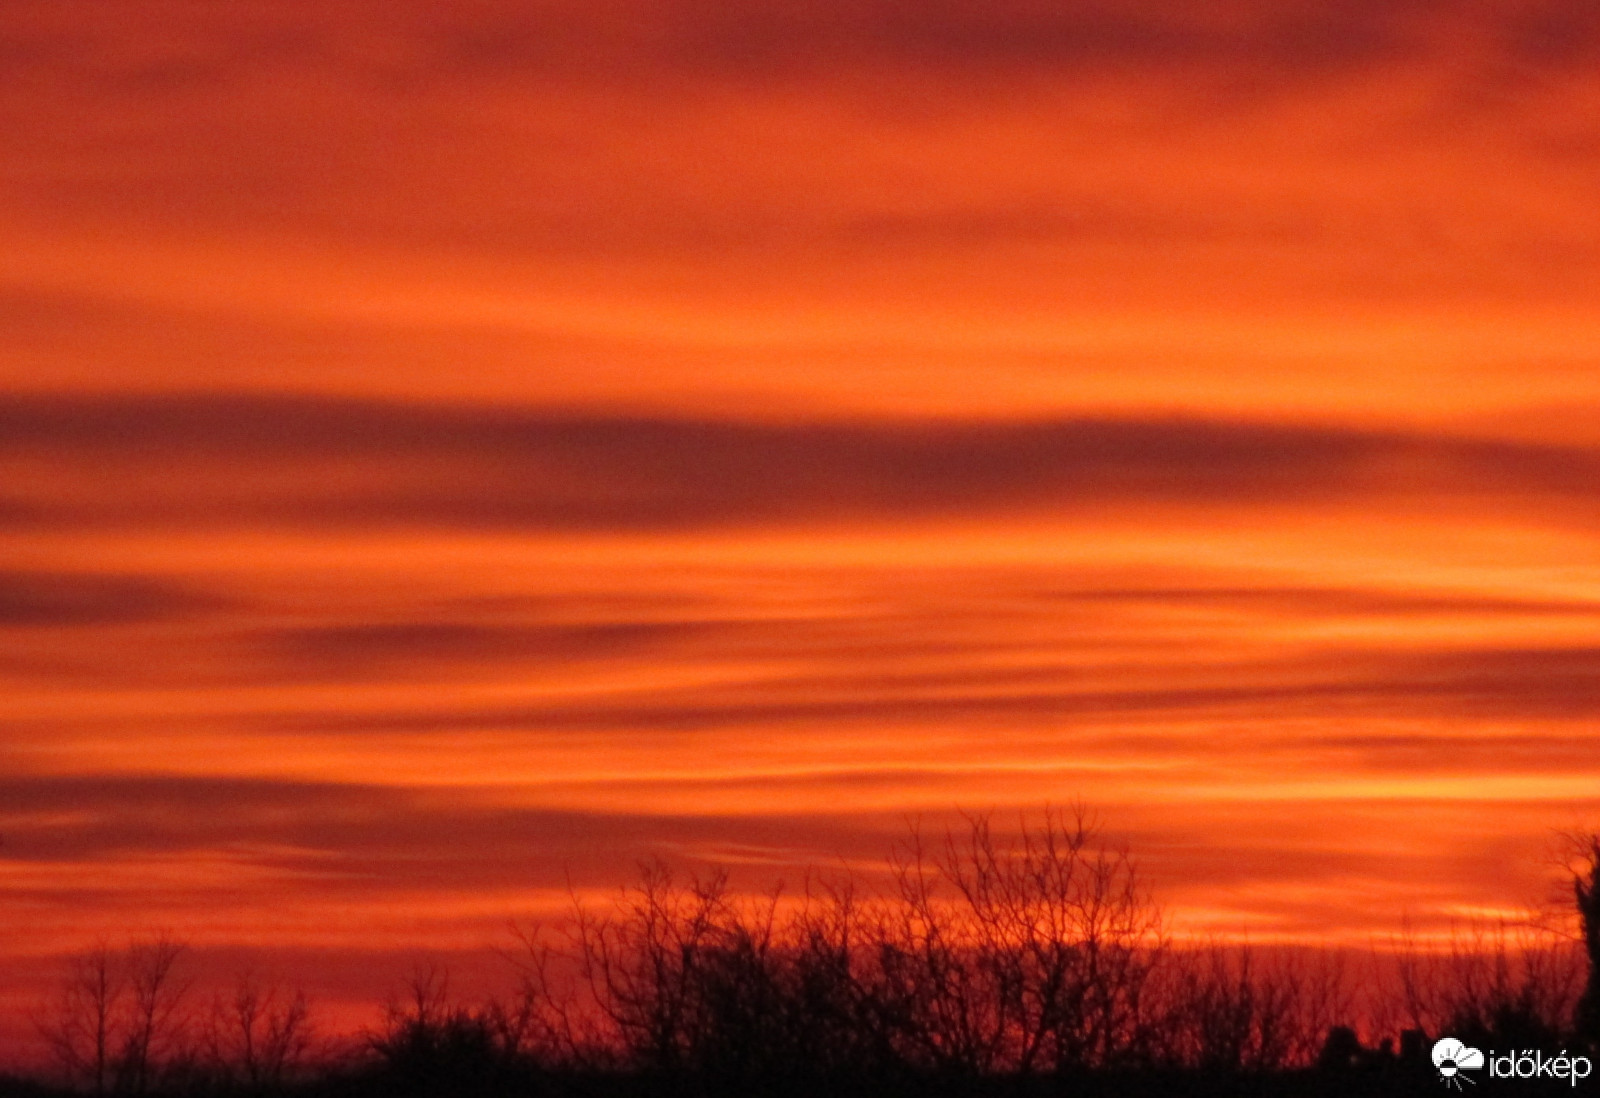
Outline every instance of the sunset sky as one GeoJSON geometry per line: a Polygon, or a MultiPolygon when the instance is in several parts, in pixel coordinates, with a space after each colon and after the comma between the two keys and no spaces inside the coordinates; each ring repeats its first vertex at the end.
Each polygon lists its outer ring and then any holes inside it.
{"type": "Polygon", "coordinates": [[[553,3],[8,1],[0,30],[0,1007],[36,998],[58,957],[97,939],[165,927],[214,955],[254,955],[355,1001],[380,996],[397,958],[493,945],[508,919],[620,884],[641,857],[728,864],[750,888],[818,866],[874,868],[911,820],[1084,801],[1137,855],[1177,927],[1259,940],[1349,943],[1516,909],[1545,897],[1552,831],[1600,822],[1600,6],[1562,2],[579,0],[553,3]]]}

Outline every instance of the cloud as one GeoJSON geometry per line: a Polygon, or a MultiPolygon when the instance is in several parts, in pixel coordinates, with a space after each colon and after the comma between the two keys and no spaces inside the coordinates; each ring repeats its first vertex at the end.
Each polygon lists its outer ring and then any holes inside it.
{"type": "Polygon", "coordinates": [[[605,888],[617,885],[629,859],[667,851],[706,851],[717,846],[882,854],[882,833],[894,823],[859,815],[809,816],[567,811],[505,802],[503,789],[483,798],[459,789],[284,781],[222,777],[184,778],[159,776],[9,777],[0,780],[0,822],[8,839],[0,857],[14,865],[111,862],[136,857],[174,857],[213,852],[249,865],[293,873],[305,892],[463,888],[482,886],[560,887],[568,869],[605,888]]]}
{"type": "Polygon", "coordinates": [[[1363,501],[1436,509],[1484,502],[1551,521],[1593,523],[1600,496],[1600,453],[1583,448],[1417,435],[1311,425],[1194,419],[1075,419],[1014,423],[765,423],[511,411],[273,397],[177,396],[84,398],[19,397],[0,402],[0,468],[8,468],[8,523],[15,527],[43,520],[69,526],[299,525],[316,527],[409,526],[566,531],[662,530],[1029,514],[1068,517],[1084,508],[1155,505],[1276,507],[1363,501]],[[101,474],[107,461],[124,472],[114,488],[101,474]]]}
{"type": "Polygon", "coordinates": [[[223,605],[222,600],[182,585],[151,577],[108,574],[0,571],[0,627],[71,627],[131,624],[185,617],[223,605]]]}
{"type": "Polygon", "coordinates": [[[27,870],[0,895],[37,933],[91,940],[80,916],[114,877],[127,912],[238,938],[353,935],[439,911],[463,925],[519,886],[618,881],[632,856],[663,850],[801,864],[816,850],[880,855],[901,823],[838,810],[1081,794],[1166,828],[1135,844],[1200,903],[1278,912],[1307,934],[1386,917],[1431,878],[1428,904],[1507,891],[1505,877],[1446,866],[1439,852],[1543,833],[1552,803],[1449,801],[1491,762],[1506,797],[1587,781],[1599,666],[1584,583],[1600,508],[1600,450],[1525,421],[1515,442],[1396,424],[1591,400],[1600,12],[1569,3],[1044,0],[595,0],[213,4],[14,0],[0,18],[0,357],[42,395],[0,396],[0,536],[28,556],[0,574],[6,773],[0,781],[0,857],[27,870]],[[1309,813],[1275,791],[1322,782],[1368,791],[1309,813]],[[1011,417],[986,421],[865,419],[890,408],[1011,417]],[[377,787],[440,776],[497,790],[377,787]],[[997,575],[1016,548],[1050,576],[997,575]],[[592,556],[538,534],[613,538],[592,556]],[[1393,852],[1448,810],[1433,847],[1393,852]],[[1423,810],[1389,795],[1413,779],[1435,799],[1423,810]],[[953,567],[892,556],[906,537],[953,567]],[[213,777],[110,777],[168,765],[213,777]],[[252,391],[360,394],[373,400],[243,395],[252,391]],[[1383,887],[1306,893],[1365,875],[1383,887]],[[1159,794],[1205,785],[1204,804],[1159,794]],[[1257,815],[1226,817],[1231,791],[1257,815]]]}
{"type": "MultiPolygon", "coordinates": [[[[1554,646],[1540,649],[1320,650],[1273,661],[1210,664],[1198,685],[1171,685],[1175,668],[1130,664],[1096,669],[1130,685],[1110,688],[1082,683],[1083,671],[1049,662],[1007,670],[943,669],[893,674],[869,664],[860,671],[814,670],[764,684],[760,701],[745,691],[714,688],[660,691],[648,697],[595,695],[582,700],[490,707],[260,713],[242,719],[253,728],[294,733],[398,733],[422,736],[481,731],[615,731],[621,734],[812,727],[891,728],[962,725],[1056,729],[1045,737],[1054,743],[1108,748],[1116,739],[1095,741],[1105,724],[1194,719],[1322,718],[1335,712],[1351,719],[1430,718],[1584,721],[1600,713],[1600,649],[1554,646]],[[1056,728],[1056,721],[1090,721],[1080,732],[1056,728]]],[[[1360,749],[1373,754],[1412,742],[1354,736],[1283,741],[1360,749]]],[[[1562,733],[1546,739],[1553,751],[1564,752],[1581,742],[1562,733]]],[[[1240,749],[1259,754],[1271,743],[1253,735],[1240,749]]],[[[891,658],[898,650],[886,640],[876,655],[891,658]]],[[[975,663],[987,650],[976,644],[966,654],[975,663]]],[[[1485,749],[1500,750],[1498,738],[1489,737],[1485,749]]],[[[1193,680],[1197,669],[1186,667],[1181,677],[1193,680]]]]}
{"type": "Polygon", "coordinates": [[[262,2],[240,3],[177,22],[162,5],[129,3],[101,23],[63,18],[63,5],[20,4],[0,47],[15,66],[69,66],[129,90],[211,85],[229,74],[259,74],[287,64],[340,66],[393,77],[401,72],[438,78],[525,77],[571,72],[581,64],[600,65],[607,78],[624,78],[623,63],[661,71],[774,79],[850,66],[981,66],[1079,73],[1087,67],[1207,64],[1265,69],[1287,79],[1298,70],[1340,70],[1460,47],[1464,36],[1486,39],[1502,54],[1532,63],[1559,64],[1583,56],[1600,34],[1592,15],[1554,4],[1489,4],[1467,9],[1426,1],[1338,6],[1256,0],[1199,6],[1111,0],[1066,5],[1010,0],[978,6],[945,0],[909,6],[886,0],[829,0],[687,3],[680,0],[616,0],[582,5],[481,0],[444,9],[412,0],[400,3],[353,3],[324,14],[262,2]]]}
{"type": "Polygon", "coordinates": [[[1457,715],[1591,720],[1600,714],[1600,647],[1551,645],[1542,647],[1495,647],[1438,652],[1399,658],[1396,662],[1405,673],[1379,690],[1422,700],[1435,699],[1457,715]]]}
{"type": "Polygon", "coordinates": [[[717,632],[719,626],[675,621],[630,621],[493,625],[460,621],[430,620],[322,625],[251,631],[242,638],[265,658],[253,668],[262,679],[379,677],[465,664],[480,668],[508,662],[541,663],[628,658],[643,659],[673,643],[717,632]]]}
{"type": "Polygon", "coordinates": [[[1499,614],[1526,616],[1557,616],[1586,615],[1600,612],[1600,603],[1582,599],[1507,597],[1476,593],[1460,593],[1348,587],[1263,585],[1255,586],[1210,585],[1178,587],[1155,584],[1145,586],[1042,589],[1028,592],[1028,598],[1098,605],[1190,605],[1229,608],[1264,614],[1280,613],[1286,616],[1343,617],[1433,615],[1456,616],[1499,614]]]}
{"type": "MultiPolygon", "coordinates": [[[[1593,737],[1582,732],[1561,732],[1548,729],[1520,734],[1478,730],[1473,733],[1445,733],[1387,734],[1379,731],[1313,738],[1301,741],[1305,747],[1328,746],[1353,756],[1364,768],[1391,773],[1446,775],[1497,773],[1539,774],[1585,772],[1600,769],[1593,737]]],[[[1585,705],[1574,705],[1574,698],[1556,699],[1549,705],[1498,706],[1495,715],[1527,718],[1568,717],[1575,720],[1591,719],[1600,709],[1592,697],[1585,705]]],[[[1487,715],[1481,706],[1471,712],[1480,717],[1487,715]]],[[[1459,715],[1466,715],[1469,703],[1461,705],[1459,715]]]]}
{"type": "MultiPolygon", "coordinates": [[[[9,6],[10,95],[0,103],[8,164],[0,192],[35,228],[117,224],[137,234],[272,237],[334,245],[346,260],[375,246],[544,257],[679,256],[716,281],[718,264],[699,260],[753,249],[757,268],[780,267],[789,300],[822,270],[846,278],[837,251],[866,259],[890,244],[915,263],[954,245],[954,272],[973,266],[973,244],[1121,242],[1148,279],[1171,264],[1180,297],[1210,265],[1177,247],[1239,242],[1265,265],[1225,264],[1247,298],[1292,274],[1338,288],[1354,247],[1368,254],[1359,267],[1394,293],[1448,290],[1463,272],[1439,268],[1437,257],[1521,258],[1503,286],[1542,272],[1559,250],[1577,250],[1557,270],[1593,265],[1593,216],[1549,191],[1549,166],[1587,160],[1586,93],[1560,85],[1600,48],[1593,18],[1527,5],[1240,3],[1224,5],[828,2],[435,5],[415,1],[312,11],[299,4],[240,3],[175,17],[165,5],[132,2],[83,20],[59,4],[9,6]],[[1440,155],[1418,177],[1418,144],[1499,150],[1496,180],[1440,155]],[[1285,101],[1315,103],[1311,118],[1270,114],[1285,101]],[[1462,123],[1499,118],[1489,134],[1462,123]],[[748,105],[727,110],[722,87],[748,105]]],[[[1000,266],[1088,290],[1119,271],[1094,248],[1064,265],[1032,253],[1004,256],[1000,266]],[[1078,286],[1069,271],[1089,266],[1096,276],[1078,286]]],[[[961,290],[1004,280],[988,262],[961,290]]],[[[289,247],[276,265],[306,258],[289,247]]]]}
{"type": "Polygon", "coordinates": [[[804,4],[728,3],[698,6],[664,42],[667,54],[692,69],[781,74],[853,65],[933,69],[1002,70],[1012,74],[1043,71],[1073,78],[1117,67],[1162,70],[1232,67],[1286,79],[1292,71],[1338,72],[1420,51],[1415,32],[1416,14],[1426,5],[1348,5],[1335,11],[1309,4],[1234,3],[1201,7],[1127,2],[1101,2],[1064,5],[1018,0],[979,6],[941,1],[910,7],[885,0],[855,5],[834,0],[804,4]]]}

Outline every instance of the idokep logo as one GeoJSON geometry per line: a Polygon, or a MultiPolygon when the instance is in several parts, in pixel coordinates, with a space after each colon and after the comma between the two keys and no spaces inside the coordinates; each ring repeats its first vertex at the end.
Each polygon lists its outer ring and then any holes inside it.
{"type": "Polygon", "coordinates": [[[1464,1073],[1479,1071],[1487,1067],[1487,1077],[1493,1079],[1547,1079],[1566,1082],[1571,1087],[1592,1074],[1593,1066],[1589,1057],[1571,1055],[1565,1051],[1552,1055],[1540,1050],[1514,1050],[1503,1053],[1492,1049],[1487,1057],[1481,1050],[1468,1046],[1455,1037],[1443,1037],[1432,1046],[1431,1058],[1442,1083],[1457,1090],[1464,1090],[1464,1084],[1476,1084],[1477,1080],[1464,1073]]]}
{"type": "Polygon", "coordinates": [[[1580,1079],[1588,1078],[1592,1071],[1592,1063],[1587,1056],[1573,1056],[1564,1051],[1551,1056],[1540,1050],[1514,1050],[1503,1054],[1491,1049],[1487,1062],[1489,1078],[1541,1079],[1564,1080],[1574,1087],[1580,1079]]]}
{"type": "Polygon", "coordinates": [[[1485,1057],[1480,1050],[1466,1046],[1456,1038],[1444,1037],[1435,1043],[1432,1049],[1431,1058],[1442,1082],[1459,1090],[1463,1089],[1463,1082],[1475,1085],[1475,1080],[1460,1073],[1464,1071],[1475,1071],[1484,1067],[1485,1057]]]}

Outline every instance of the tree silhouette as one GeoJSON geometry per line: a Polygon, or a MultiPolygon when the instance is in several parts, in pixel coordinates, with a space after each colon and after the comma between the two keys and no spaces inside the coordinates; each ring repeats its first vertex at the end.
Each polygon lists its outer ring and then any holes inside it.
{"type": "Polygon", "coordinates": [[[288,992],[273,984],[264,985],[254,972],[244,971],[237,976],[231,996],[214,998],[202,1035],[204,1057],[214,1078],[237,1086],[249,1094],[277,1093],[301,1070],[313,1051],[315,1040],[308,999],[302,991],[288,992]]]}
{"type": "MultiPolygon", "coordinates": [[[[459,1098],[572,1093],[608,1098],[751,1098],[1047,1095],[1406,1094],[1429,1076],[1428,1038],[1448,1033],[1484,1048],[1600,1047],[1600,834],[1583,838],[1572,884],[1589,970],[1573,936],[1518,922],[1469,926],[1442,948],[1399,947],[1370,973],[1345,973],[1343,954],[1175,937],[1127,851],[1104,840],[1083,811],[1026,817],[1004,830],[983,814],[928,842],[913,828],[876,883],[849,875],[799,894],[738,892],[722,869],[687,873],[653,861],[607,905],[575,905],[566,927],[522,932],[512,962],[513,995],[466,1005],[452,999],[442,971],[420,967],[358,1051],[314,1061],[305,996],[265,986],[247,973],[202,1016],[188,1017],[177,969],[182,946],[165,938],[76,957],[43,1030],[80,1093],[224,1098],[274,1095],[459,1098]]],[[[22,1094],[0,1076],[0,1098],[22,1094]]]]}
{"type": "Polygon", "coordinates": [[[176,1051],[183,1039],[181,1011],[187,988],[175,978],[174,968],[185,947],[182,943],[164,935],[116,951],[103,944],[75,958],[63,984],[56,1011],[38,1027],[71,1080],[86,1086],[98,1097],[110,1093],[142,1095],[155,1089],[159,1067],[166,1056],[176,1051]]]}
{"type": "Polygon", "coordinates": [[[1586,982],[1577,1007],[1575,1025],[1578,1037],[1588,1043],[1591,1048],[1600,1047],[1600,836],[1592,835],[1588,837],[1584,865],[1574,876],[1574,894],[1580,920],[1583,943],[1589,964],[1586,982]]]}

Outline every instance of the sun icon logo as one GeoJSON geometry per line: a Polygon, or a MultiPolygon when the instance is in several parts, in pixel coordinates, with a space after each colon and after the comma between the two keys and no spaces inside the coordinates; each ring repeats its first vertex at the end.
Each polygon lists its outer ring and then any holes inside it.
{"type": "Polygon", "coordinates": [[[1443,1037],[1433,1045],[1431,1055],[1432,1061],[1439,1074],[1441,1083],[1459,1090],[1464,1089],[1462,1083],[1475,1084],[1475,1080],[1465,1076],[1460,1072],[1481,1069],[1484,1064],[1484,1054],[1479,1050],[1465,1045],[1455,1037],[1443,1037]]]}

